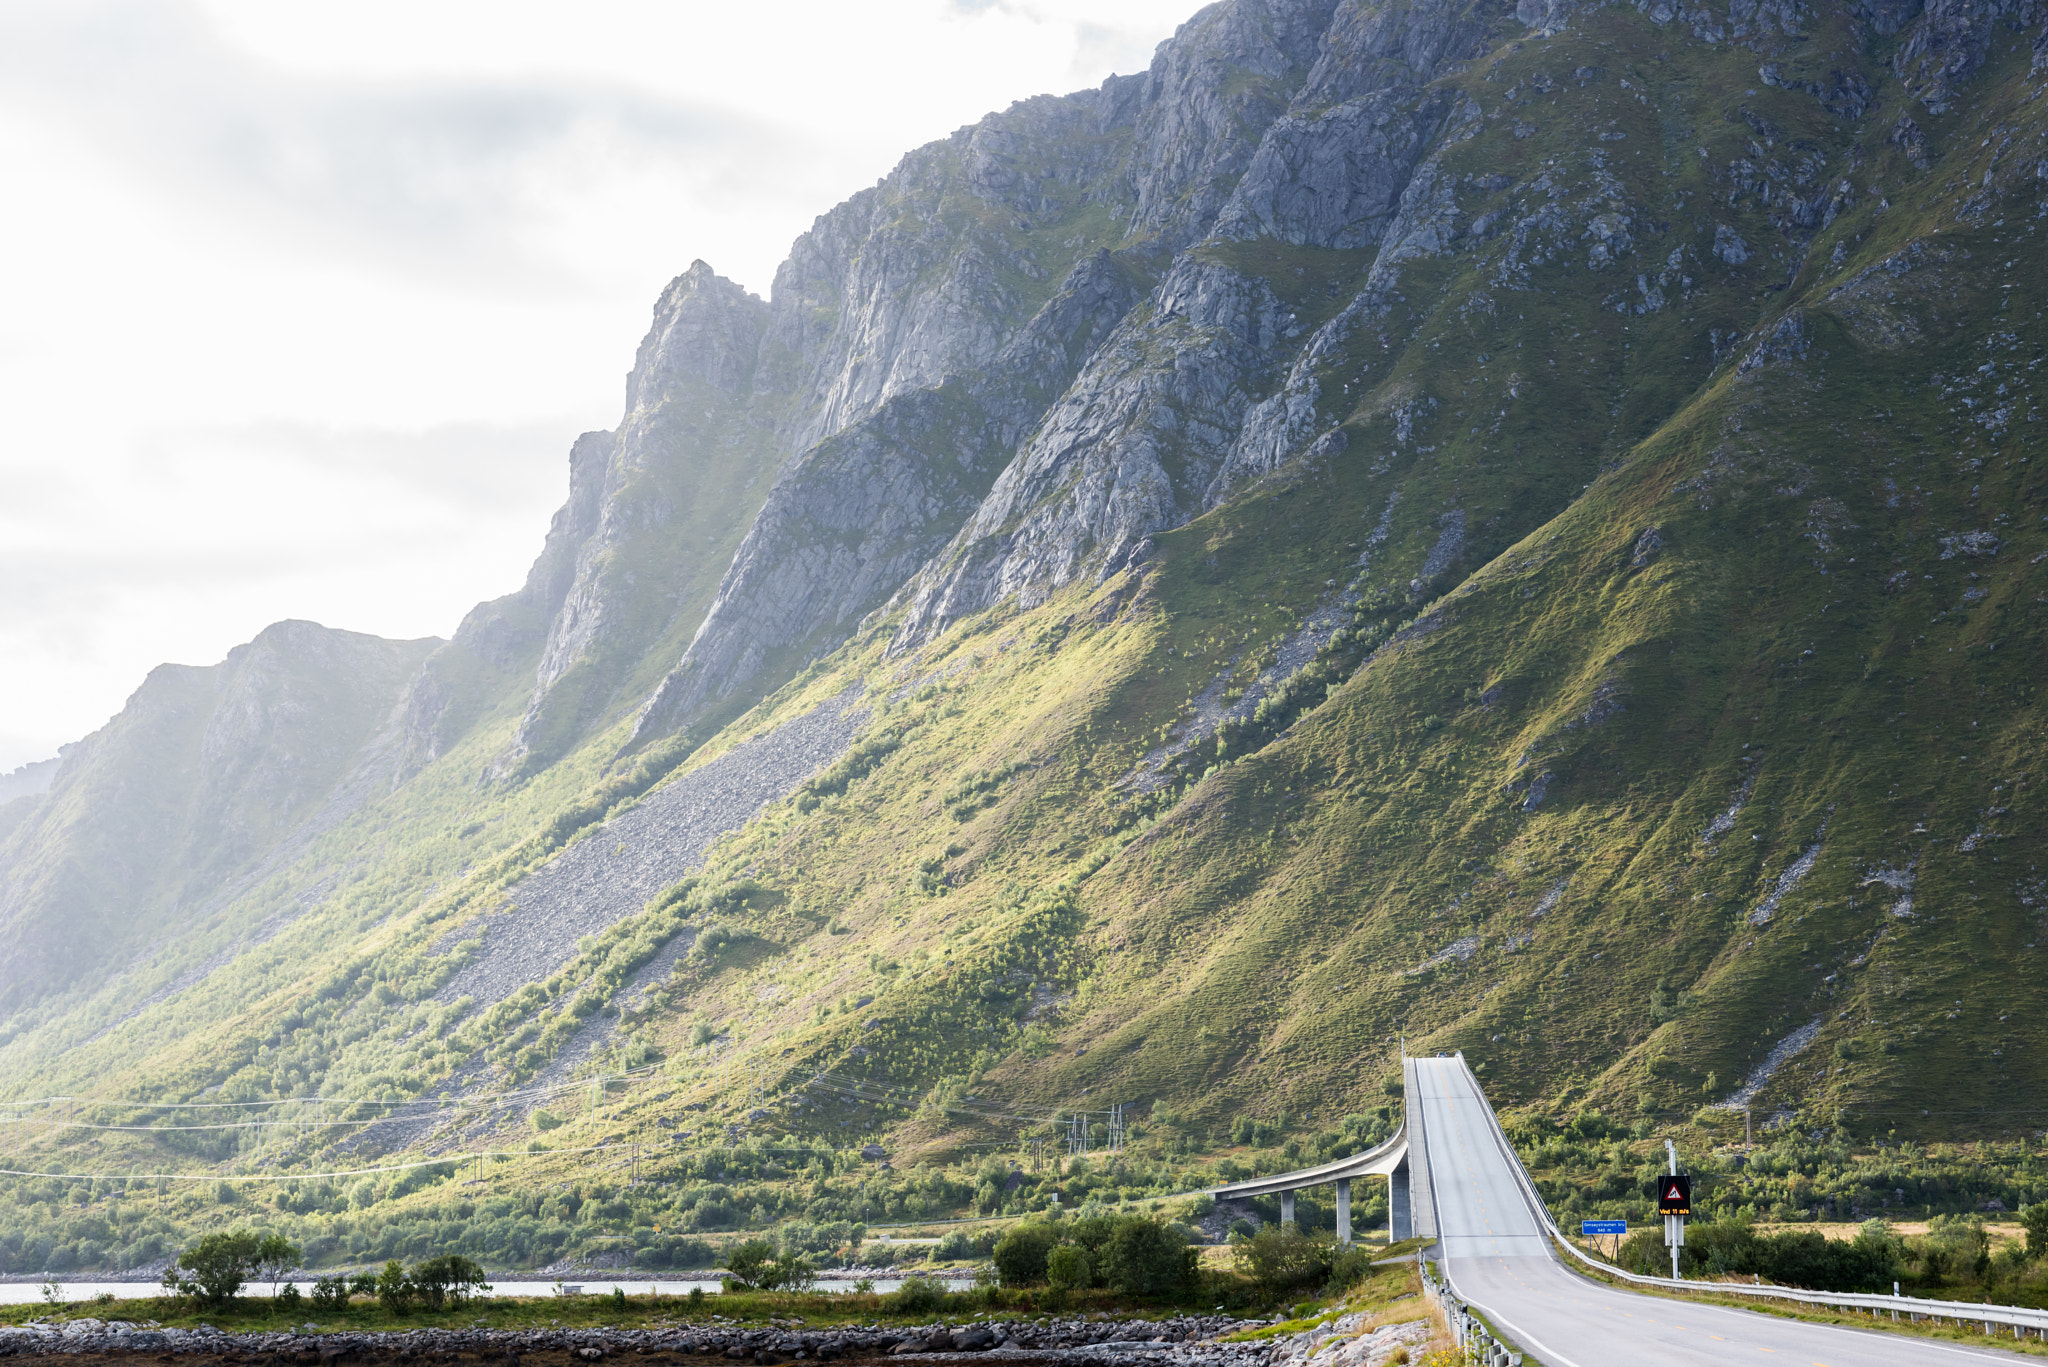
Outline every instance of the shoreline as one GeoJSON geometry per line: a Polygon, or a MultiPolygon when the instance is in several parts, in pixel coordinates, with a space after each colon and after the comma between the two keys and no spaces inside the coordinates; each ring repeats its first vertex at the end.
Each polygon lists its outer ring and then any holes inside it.
{"type": "MultiPolygon", "coordinates": [[[[530,1271],[487,1269],[484,1275],[493,1281],[538,1283],[593,1281],[648,1284],[675,1282],[721,1282],[729,1273],[723,1268],[655,1272],[642,1269],[581,1268],[565,1270],[530,1271]]],[[[108,1285],[160,1285],[163,1268],[151,1270],[132,1269],[126,1272],[77,1274],[23,1273],[0,1273],[0,1285],[39,1285],[52,1282],[59,1286],[108,1285]]],[[[966,1280],[972,1277],[972,1264],[956,1268],[865,1268],[831,1269],[818,1272],[816,1282],[856,1282],[863,1279],[907,1278],[916,1275],[934,1276],[943,1280],[966,1280]]],[[[321,1277],[379,1271],[378,1264],[362,1264],[315,1270],[297,1269],[278,1279],[282,1282],[309,1283],[321,1277]]],[[[249,1287],[268,1285],[267,1281],[251,1280],[249,1287]]]]}

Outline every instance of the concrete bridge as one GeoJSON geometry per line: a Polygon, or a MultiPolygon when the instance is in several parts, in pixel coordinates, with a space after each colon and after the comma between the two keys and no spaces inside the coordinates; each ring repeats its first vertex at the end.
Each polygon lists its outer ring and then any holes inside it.
{"type": "MultiPolygon", "coordinates": [[[[1394,1242],[1436,1233],[1426,1186],[1428,1167],[1419,1125],[1411,1129],[1408,1117],[1414,1107],[1404,1099],[1402,1123],[1391,1138],[1370,1150],[1320,1166],[1238,1182],[1210,1189],[1210,1194],[1218,1200],[1280,1195],[1282,1223],[1295,1220],[1295,1194],[1300,1190],[1327,1185],[1335,1188],[1337,1238],[1342,1243],[1352,1243],[1351,1214],[1352,1181],[1359,1178],[1378,1176],[1389,1180],[1390,1233],[1394,1242]],[[1424,1184],[1419,1200],[1415,1186],[1418,1180],[1424,1184]]],[[[1416,1059],[1404,1059],[1404,1098],[1416,1096],[1416,1059]]]]}
{"type": "MultiPolygon", "coordinates": [[[[1404,1059],[1403,1127],[1385,1144],[1337,1162],[1208,1189],[1217,1198],[1280,1195],[1283,1219],[1292,1218],[1294,1192],[1323,1185],[1336,1187],[1339,1237],[1348,1242],[1351,1181],[1373,1175],[1389,1179],[1392,1237],[1432,1239],[1423,1254],[1464,1309],[1480,1311],[1492,1330],[1550,1367],[1717,1367],[1763,1353],[1825,1367],[1923,1367],[1930,1362],[2036,1363],[1993,1347],[1993,1318],[2003,1332],[2048,1334],[2048,1322],[2035,1323],[2039,1312],[1871,1295],[1829,1297],[1750,1285],[1715,1288],[1841,1302],[1871,1316],[1933,1318],[1982,1326],[1982,1347],[1755,1314],[1741,1308],[1657,1298],[1589,1277],[1561,1256],[1562,1233],[1552,1221],[1463,1055],[1404,1059]]],[[[1503,1349],[1485,1361],[1520,1361],[1503,1349]]],[[[1686,1283],[1658,1282],[1674,1290],[1686,1283]]]]}

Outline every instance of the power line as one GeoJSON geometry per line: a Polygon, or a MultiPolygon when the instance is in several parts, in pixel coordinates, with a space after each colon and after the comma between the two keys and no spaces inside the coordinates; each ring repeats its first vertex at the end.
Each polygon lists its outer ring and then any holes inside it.
{"type": "MultiPolygon", "coordinates": [[[[427,1106],[476,1105],[556,1095],[580,1089],[586,1084],[581,1080],[530,1088],[516,1088],[500,1092],[456,1097],[447,1096],[379,1098],[293,1097],[249,1101],[175,1102],[57,1096],[0,1101],[0,1107],[26,1107],[68,1104],[80,1107],[114,1107],[153,1110],[260,1108],[299,1104],[353,1106],[427,1106]]],[[[606,1075],[612,1077],[634,1077],[660,1071],[661,1064],[651,1064],[606,1075]]]]}
{"type": "Polygon", "coordinates": [[[486,1158],[532,1158],[600,1152],[621,1146],[602,1144],[573,1149],[486,1151],[412,1162],[315,1173],[264,1174],[176,1173],[114,1173],[40,1172],[0,1169],[0,1176],[70,1180],[143,1181],[246,1181],[283,1182],[359,1176],[447,1165],[454,1166],[486,1158]]]}

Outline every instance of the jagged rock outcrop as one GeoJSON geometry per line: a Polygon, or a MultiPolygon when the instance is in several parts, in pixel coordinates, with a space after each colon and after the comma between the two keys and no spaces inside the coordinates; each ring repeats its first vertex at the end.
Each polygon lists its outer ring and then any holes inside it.
{"type": "Polygon", "coordinates": [[[1872,23],[1882,34],[1886,22],[1905,33],[1893,57],[1893,70],[1934,115],[1949,112],[1959,87],[1980,70],[1989,56],[1996,32],[2003,26],[2041,28],[2044,42],[2048,42],[2048,5],[2041,0],[1934,0],[1919,9],[1909,26],[1898,23],[1898,16],[1908,12],[1903,6],[1879,13],[1872,23]]]}
{"type": "MultiPolygon", "coordinates": [[[[1156,274],[1172,253],[1207,235],[1260,144],[1318,58],[1334,6],[1326,0],[1238,0],[1203,11],[1163,44],[1149,71],[1071,95],[1027,100],[907,156],[889,177],[821,217],[779,270],[751,358],[737,329],[699,329],[688,345],[722,359],[684,369],[751,380],[731,419],[747,425],[753,477],[774,481],[763,502],[733,508],[730,524],[744,544],[717,543],[725,558],[716,581],[670,575],[667,606],[651,604],[643,577],[611,574],[624,528],[658,524],[668,545],[685,542],[656,510],[621,519],[609,512],[582,551],[576,581],[556,612],[525,723],[501,773],[552,756],[647,685],[653,697],[636,719],[635,742],[686,725],[705,707],[764,687],[814,651],[832,645],[955,534],[997,473],[1129,305],[1125,277],[1156,274]],[[651,639],[655,656],[674,645],[658,689],[627,662],[651,639]],[[1087,264],[1104,247],[1121,247],[1114,270],[1087,264]]],[[[670,443],[676,468],[708,459],[702,437],[670,443]]],[[[615,463],[647,444],[628,417],[615,463]]],[[[637,366],[629,408],[638,413],[652,389],[637,366]]],[[[714,382],[709,407],[736,403],[736,390],[714,382]]],[[[708,269],[687,294],[708,299],[708,269]]]]}
{"type": "Polygon", "coordinates": [[[529,578],[529,591],[549,605],[547,630],[534,669],[532,691],[514,743],[496,766],[500,775],[547,763],[566,751],[626,695],[643,696],[654,680],[648,658],[696,622],[713,584],[766,493],[765,467],[772,467],[776,404],[761,401],[755,379],[769,318],[766,304],[699,261],[664,290],[627,382],[625,420],[613,434],[585,434],[572,457],[572,501],[556,524],[562,541],[529,578]]]}
{"type": "Polygon", "coordinates": [[[1319,380],[1356,319],[1382,300],[1403,260],[1442,249],[1455,233],[1456,204],[1444,177],[1416,170],[1451,119],[1467,137],[1478,112],[1420,88],[1446,63],[1468,55],[1484,28],[1470,17],[1437,5],[1399,11],[1409,22],[1394,23],[1387,8],[1347,5],[1316,42],[1320,54],[1285,114],[1271,121],[1212,227],[1217,239],[1264,239],[1338,250],[1383,247],[1353,308],[1303,346],[1304,326],[1267,283],[1198,252],[1182,255],[1146,302],[1090,363],[942,557],[915,584],[894,646],[908,648],[962,617],[1011,596],[1027,607],[1085,572],[1105,576],[1128,562],[1145,538],[1214,505],[1235,485],[1315,447],[1320,455],[1340,450],[1348,439],[1318,416],[1319,380]],[[1291,356],[1294,364],[1275,393],[1272,381],[1291,356]]]}
{"type": "Polygon", "coordinates": [[[775,651],[787,660],[830,647],[940,549],[980,501],[1020,438],[1139,297],[1139,267],[1102,252],[1077,264],[1055,295],[980,375],[894,396],[863,421],[815,446],[782,474],[736,557],[698,634],[638,720],[641,734],[659,734],[757,674],[775,651]]]}
{"type": "Polygon", "coordinates": [[[1252,397],[1244,381],[1273,365],[1283,342],[1300,331],[1287,309],[1264,283],[1193,256],[1183,256],[1144,305],[1099,352],[956,537],[944,562],[921,577],[897,640],[903,646],[925,639],[948,623],[1014,594],[1028,607],[1082,572],[1084,563],[1116,564],[1152,532],[1187,518],[1228,451],[1252,397]]]}

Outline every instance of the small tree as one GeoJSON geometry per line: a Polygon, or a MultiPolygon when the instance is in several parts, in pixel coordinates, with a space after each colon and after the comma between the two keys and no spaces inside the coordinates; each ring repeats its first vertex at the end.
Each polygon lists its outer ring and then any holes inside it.
{"type": "MultiPolygon", "coordinates": [[[[177,1277],[177,1294],[193,1296],[210,1306],[224,1306],[241,1292],[254,1267],[262,1241],[252,1230],[235,1230],[208,1234],[181,1252],[175,1267],[187,1275],[177,1277]]],[[[168,1290],[172,1285],[171,1274],[167,1272],[165,1282],[168,1290]]]]}
{"type": "Polygon", "coordinates": [[[749,1239],[732,1248],[727,1255],[727,1279],[737,1289],[745,1290],[762,1289],[772,1285],[776,1261],[776,1248],[770,1241],[763,1239],[749,1239]]]}
{"type": "Polygon", "coordinates": [[[1328,1252],[1324,1244],[1298,1232],[1292,1225],[1278,1226],[1268,1224],[1262,1227],[1248,1239],[1234,1242],[1234,1258],[1238,1269],[1268,1291],[1278,1291],[1322,1281],[1327,1272],[1328,1252]]]}
{"type": "Polygon", "coordinates": [[[1086,1287],[1092,1279],[1092,1270],[1086,1251],[1077,1245],[1067,1244],[1050,1249],[1046,1259],[1046,1274],[1049,1285],[1057,1291],[1086,1287]]]}
{"type": "Polygon", "coordinates": [[[410,1312],[418,1290],[398,1259],[388,1260],[376,1283],[376,1293],[380,1303],[386,1311],[392,1314],[402,1314],[410,1312]]]}
{"type": "Polygon", "coordinates": [[[257,1245],[252,1262],[253,1268],[263,1280],[271,1283],[273,1298],[279,1294],[279,1287],[288,1272],[298,1267],[304,1258],[302,1249],[281,1235],[273,1233],[263,1237],[257,1245]]]}
{"type": "Polygon", "coordinates": [[[476,1293],[490,1291],[482,1266],[463,1256],[450,1254],[416,1263],[409,1277],[421,1301],[430,1309],[438,1310],[449,1304],[462,1305],[476,1293]]]}
{"type": "Polygon", "coordinates": [[[1051,1227],[1036,1223],[1023,1223],[1012,1227],[997,1243],[993,1251],[994,1264],[1004,1286],[1013,1288],[1043,1282],[1047,1274],[1047,1256],[1058,1242],[1058,1235],[1051,1227]]]}
{"type": "Polygon", "coordinates": [[[1140,1216],[1127,1216],[1117,1220],[1113,1231],[1102,1249],[1101,1271],[1107,1284],[1132,1294],[1155,1295],[1179,1290],[1196,1282],[1196,1252],[1188,1246],[1184,1234],[1177,1228],[1140,1216]]]}
{"type": "Polygon", "coordinates": [[[2038,1259],[2048,1252],[2048,1202],[2038,1202],[2022,1207],[2019,1213],[2026,1235],[2026,1254],[2029,1259],[2038,1259]]]}

